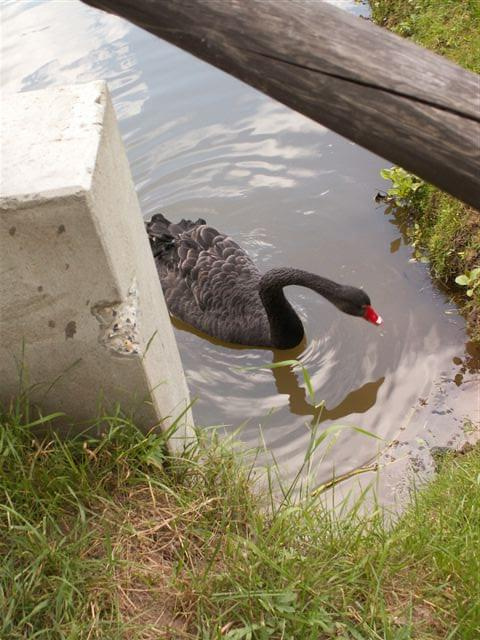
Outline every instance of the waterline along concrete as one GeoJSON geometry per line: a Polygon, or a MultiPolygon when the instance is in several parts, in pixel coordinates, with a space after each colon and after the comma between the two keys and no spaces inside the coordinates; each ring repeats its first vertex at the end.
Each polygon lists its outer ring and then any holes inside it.
{"type": "Polygon", "coordinates": [[[71,423],[84,428],[102,411],[113,411],[117,405],[136,418],[137,424],[146,430],[157,424],[166,429],[182,412],[180,435],[191,435],[192,418],[188,406],[188,392],[175,339],[152,257],[130,171],[106,84],[96,82],[2,96],[0,233],[1,237],[0,400],[6,404],[23,388],[44,413],[62,411],[67,415],[57,423],[64,431],[71,423]]]}

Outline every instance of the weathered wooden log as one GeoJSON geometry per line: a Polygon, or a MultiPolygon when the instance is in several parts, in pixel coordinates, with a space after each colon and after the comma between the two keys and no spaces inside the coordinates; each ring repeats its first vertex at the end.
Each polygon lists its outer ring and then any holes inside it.
{"type": "Polygon", "coordinates": [[[229,73],[340,134],[418,175],[480,210],[480,78],[445,59],[380,28],[319,0],[84,0],[87,4],[119,15],[229,73]]]}

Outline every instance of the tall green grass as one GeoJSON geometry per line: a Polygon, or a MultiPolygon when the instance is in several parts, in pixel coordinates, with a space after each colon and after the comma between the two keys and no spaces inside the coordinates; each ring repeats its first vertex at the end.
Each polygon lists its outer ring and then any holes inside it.
{"type": "Polygon", "coordinates": [[[258,483],[254,451],[249,459],[231,440],[219,440],[212,431],[199,433],[199,442],[187,444],[183,455],[169,455],[162,434],[142,434],[120,414],[99,419],[103,437],[80,436],[64,442],[53,434],[35,438],[33,432],[56,418],[31,419],[28,406],[22,402],[2,415],[0,431],[0,631],[1,640],[33,638],[57,640],[190,638],[215,639],[379,639],[479,638],[480,456],[478,449],[460,458],[447,458],[437,479],[421,492],[412,493],[412,504],[392,527],[387,525],[381,508],[365,493],[343,510],[327,510],[321,493],[295,491],[286,486],[277,500],[266,482],[258,483]],[[371,509],[362,508],[368,496],[371,509]]]}

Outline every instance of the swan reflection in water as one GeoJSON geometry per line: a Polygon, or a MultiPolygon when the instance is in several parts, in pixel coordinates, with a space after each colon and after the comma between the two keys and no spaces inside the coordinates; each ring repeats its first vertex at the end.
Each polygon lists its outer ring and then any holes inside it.
{"type": "MultiPolygon", "coordinates": [[[[317,424],[326,421],[337,420],[352,414],[364,413],[375,405],[378,392],[385,379],[384,375],[376,380],[365,384],[347,394],[340,403],[330,409],[323,403],[315,404],[308,399],[305,387],[299,384],[298,375],[291,366],[272,368],[278,394],[288,395],[290,412],[297,415],[312,416],[312,423],[317,424]]],[[[300,360],[305,347],[305,339],[297,348],[286,351],[274,351],[273,364],[288,360],[300,360]]]]}
{"type": "MultiPolygon", "coordinates": [[[[305,351],[305,333],[302,320],[282,291],[292,285],[301,286],[317,293],[344,314],[364,319],[377,326],[382,325],[382,319],[371,305],[370,298],[363,289],[333,281],[310,272],[291,267],[275,267],[262,274],[250,257],[231,237],[218,231],[201,218],[172,223],[161,213],[157,213],[145,224],[167,307],[171,315],[187,324],[190,331],[198,331],[207,334],[209,341],[219,341],[242,347],[271,349],[274,353],[274,364],[288,359],[289,354],[299,354],[305,351]]],[[[375,403],[378,389],[383,379],[350,393],[337,407],[330,409],[308,403],[294,372],[286,364],[285,368],[272,366],[278,392],[288,394],[291,411],[299,415],[311,415],[315,423],[365,411],[375,403]]]]}
{"type": "MultiPolygon", "coordinates": [[[[317,424],[327,421],[337,420],[353,414],[365,413],[375,405],[377,398],[378,392],[385,380],[383,376],[374,381],[366,383],[346,395],[336,406],[329,408],[323,403],[317,404],[307,397],[307,390],[299,383],[299,373],[295,369],[294,364],[270,368],[278,394],[288,396],[288,405],[291,413],[301,416],[312,416],[312,424],[317,424]]],[[[225,343],[213,338],[171,315],[172,324],[176,329],[191,333],[217,347],[225,347],[239,351],[251,350],[251,347],[225,343]]],[[[305,350],[306,344],[306,337],[297,347],[287,350],[272,350],[273,356],[272,364],[279,364],[284,361],[295,360],[301,363],[301,357],[305,350]]],[[[265,369],[269,369],[269,365],[265,365],[265,369]]],[[[263,369],[260,364],[257,369],[263,369]]],[[[264,349],[265,353],[270,349],[264,349]]]]}

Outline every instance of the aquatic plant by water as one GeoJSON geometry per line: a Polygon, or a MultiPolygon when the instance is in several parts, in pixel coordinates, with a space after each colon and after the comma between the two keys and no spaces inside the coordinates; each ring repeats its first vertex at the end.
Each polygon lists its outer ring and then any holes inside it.
{"type": "Polygon", "coordinates": [[[384,169],[380,171],[381,177],[392,182],[392,186],[387,191],[387,200],[395,205],[399,207],[404,206],[413,206],[424,188],[425,184],[423,180],[401,168],[395,166],[389,169],[384,169]]]}

